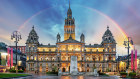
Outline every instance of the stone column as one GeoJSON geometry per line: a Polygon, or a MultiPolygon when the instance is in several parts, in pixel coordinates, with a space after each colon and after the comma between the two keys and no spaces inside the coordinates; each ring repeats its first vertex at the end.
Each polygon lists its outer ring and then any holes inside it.
{"type": "Polygon", "coordinates": [[[105,55],[103,53],[103,59],[102,68],[102,72],[104,72],[104,67],[105,59],[105,55]]]}
{"type": "Polygon", "coordinates": [[[28,63],[28,71],[30,71],[30,63],[28,63]]]}
{"type": "Polygon", "coordinates": [[[42,64],[42,72],[45,73],[46,73],[46,63],[44,61],[42,64]]]}
{"type": "Polygon", "coordinates": [[[37,67],[37,74],[39,71],[39,64],[38,53],[37,54],[37,63],[36,61],[37,67]]]}
{"type": "Polygon", "coordinates": [[[27,61],[26,63],[26,70],[28,73],[29,69],[29,65],[27,61]]]}
{"type": "Polygon", "coordinates": [[[45,55],[43,53],[43,61],[45,61],[45,55]]]}
{"type": "Polygon", "coordinates": [[[68,45],[66,45],[66,52],[68,52],[68,45]]]}

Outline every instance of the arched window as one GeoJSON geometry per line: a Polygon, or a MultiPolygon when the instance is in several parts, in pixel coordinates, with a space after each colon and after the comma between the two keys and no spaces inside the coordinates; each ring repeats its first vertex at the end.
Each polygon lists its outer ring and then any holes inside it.
{"type": "Polygon", "coordinates": [[[71,25],[71,21],[69,21],[69,25],[71,25]]]}
{"type": "Polygon", "coordinates": [[[59,61],[59,56],[58,59],[59,61]]]}
{"type": "Polygon", "coordinates": [[[87,67],[89,67],[89,64],[87,64],[87,67]]]}
{"type": "Polygon", "coordinates": [[[101,61],[101,57],[99,55],[99,61],[101,61]]]}
{"type": "Polygon", "coordinates": [[[111,40],[111,37],[109,37],[109,40],[111,40]]]}
{"type": "Polygon", "coordinates": [[[31,55],[30,58],[30,60],[33,60],[33,55],[31,55]]]}
{"type": "Polygon", "coordinates": [[[110,54],[109,56],[109,60],[113,59],[112,58],[110,54]]]}
{"type": "Polygon", "coordinates": [[[110,52],[112,52],[112,48],[110,46],[109,51],[110,52]]]}
{"type": "Polygon", "coordinates": [[[82,57],[82,60],[84,60],[84,57],[82,57]]]}

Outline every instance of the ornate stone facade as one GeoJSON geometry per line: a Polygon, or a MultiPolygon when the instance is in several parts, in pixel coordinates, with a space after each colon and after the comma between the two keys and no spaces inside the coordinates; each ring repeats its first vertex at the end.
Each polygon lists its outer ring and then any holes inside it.
{"type": "Polygon", "coordinates": [[[72,11],[70,7],[70,5],[67,14],[67,18],[65,19],[64,32],[64,41],[61,41],[61,37],[59,33],[57,34],[56,38],[56,45],[49,45],[51,44],[45,45],[39,44],[38,38],[39,40],[39,38],[33,27],[30,33],[29,34],[26,44],[27,59],[26,64],[26,70],[36,72],[34,71],[45,72],[43,73],[50,71],[58,71],[58,69],[61,69],[63,73],[64,72],[69,72],[70,70],[70,64],[71,56],[77,56],[77,63],[78,71],[81,72],[93,72],[93,69],[96,68],[102,72],[109,71],[116,71],[116,42],[108,26],[103,36],[101,44],[87,45],[85,45],[85,38],[84,34],[81,34],[80,39],[80,41],[75,40],[75,21],[73,17],[72,19],[72,11]]]}

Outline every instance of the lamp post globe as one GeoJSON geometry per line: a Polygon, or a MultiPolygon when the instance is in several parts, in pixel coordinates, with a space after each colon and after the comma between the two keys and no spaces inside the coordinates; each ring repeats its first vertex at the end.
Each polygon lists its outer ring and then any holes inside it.
{"type": "Polygon", "coordinates": [[[18,31],[14,31],[11,36],[11,40],[14,40],[16,47],[16,74],[17,72],[17,46],[18,40],[19,42],[22,38],[21,37],[21,33],[18,31]]]}

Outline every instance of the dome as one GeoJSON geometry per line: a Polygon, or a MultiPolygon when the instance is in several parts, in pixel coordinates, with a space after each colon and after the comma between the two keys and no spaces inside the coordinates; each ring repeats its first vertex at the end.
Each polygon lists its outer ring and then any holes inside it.
{"type": "Polygon", "coordinates": [[[107,29],[104,34],[102,38],[102,43],[116,43],[116,42],[110,30],[109,31],[109,26],[107,26],[107,29]]]}
{"type": "Polygon", "coordinates": [[[27,38],[26,44],[29,43],[39,43],[38,40],[39,37],[38,36],[35,30],[34,31],[34,27],[33,25],[32,29],[29,34],[28,39],[27,38]]]}
{"type": "Polygon", "coordinates": [[[107,26],[107,30],[105,31],[104,36],[112,36],[112,34],[110,30],[109,31],[109,26],[107,26]]]}

